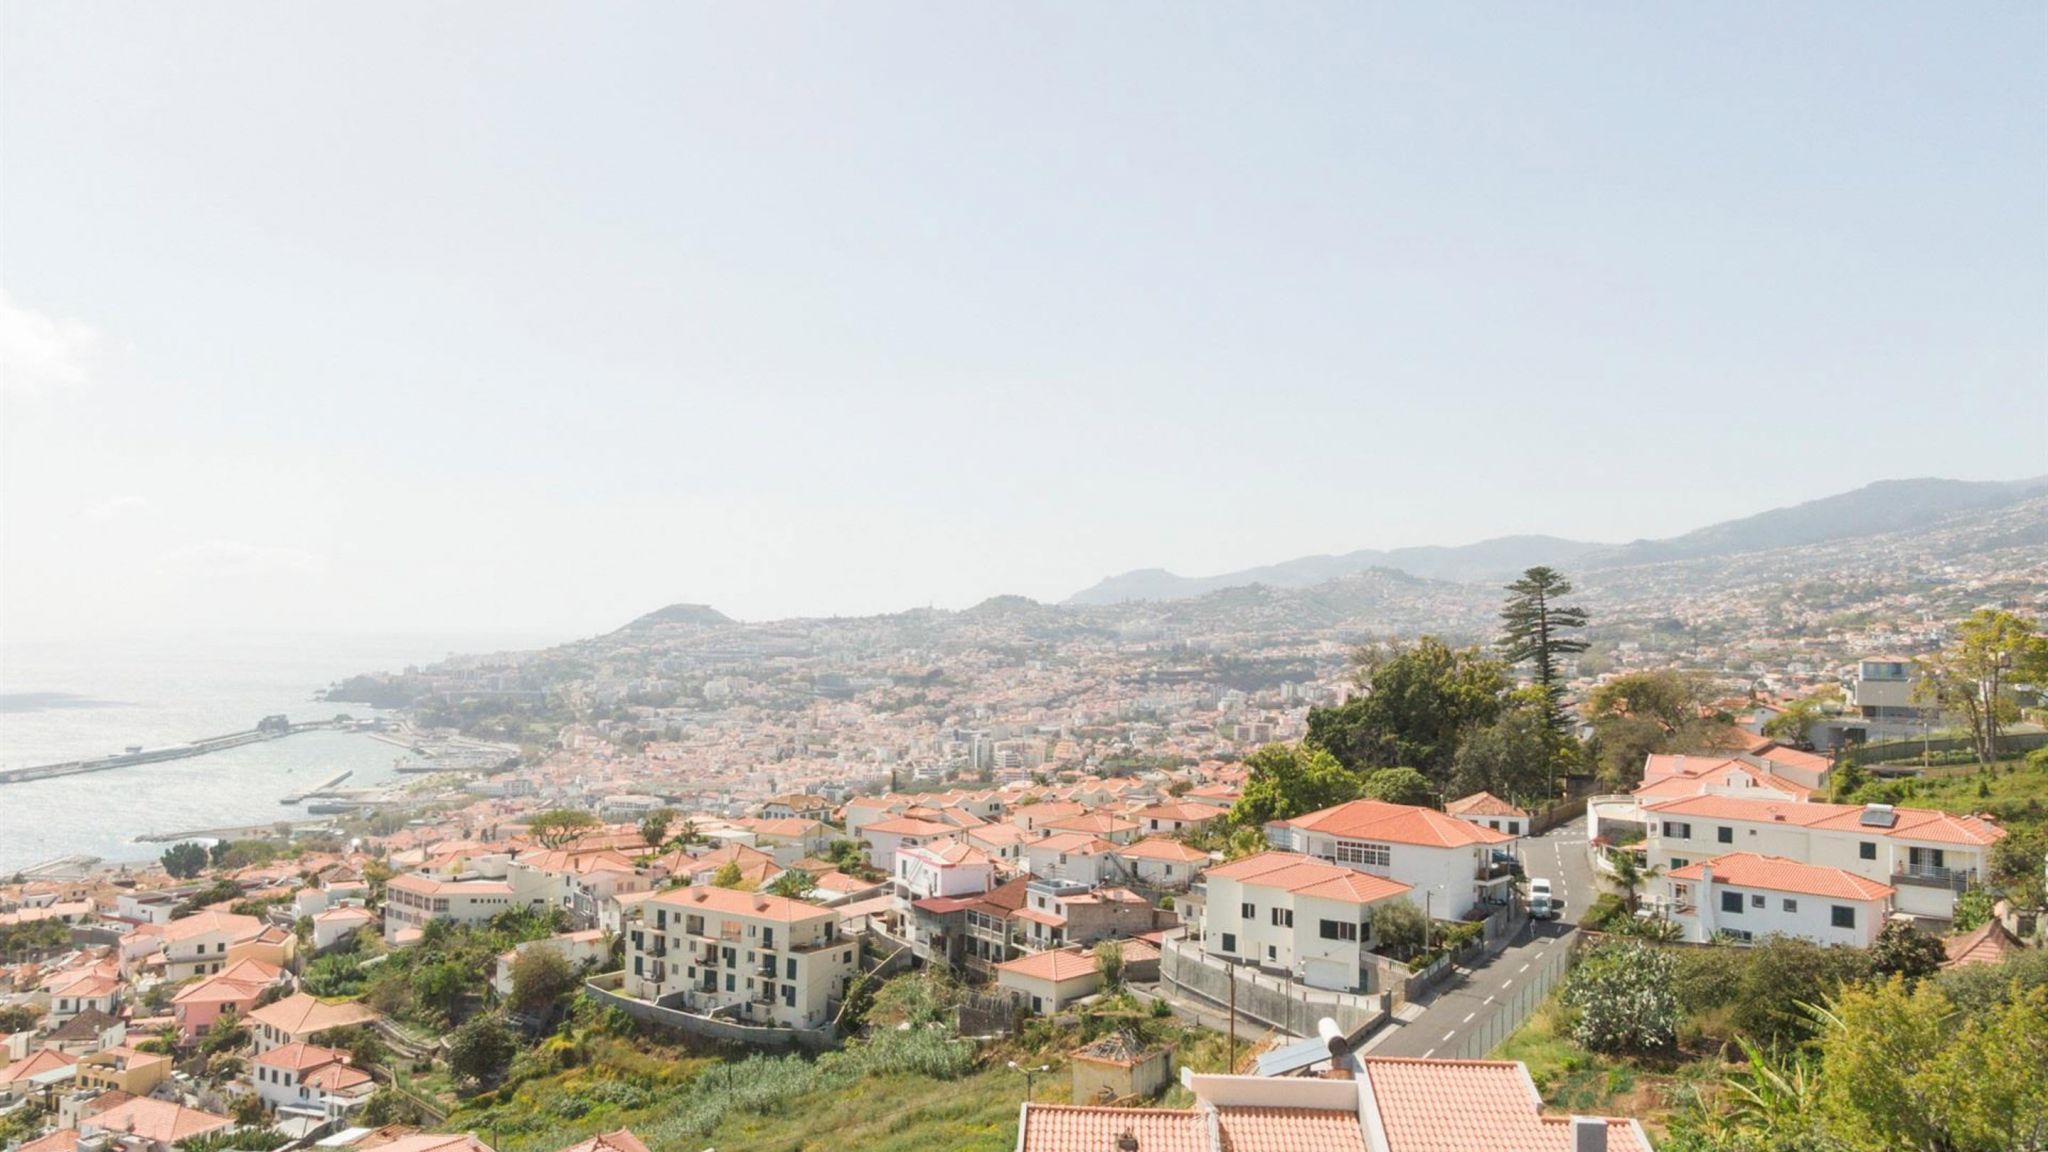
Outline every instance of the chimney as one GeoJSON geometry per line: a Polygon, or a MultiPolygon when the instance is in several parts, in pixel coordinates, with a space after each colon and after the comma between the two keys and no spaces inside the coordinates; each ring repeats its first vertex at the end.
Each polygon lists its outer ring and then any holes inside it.
{"type": "Polygon", "coordinates": [[[1140,1145],[1138,1140],[1130,1129],[1126,1128],[1116,1141],[1116,1149],[1120,1152],[1139,1152],[1140,1145]]]}
{"type": "Polygon", "coordinates": [[[1607,1152],[1608,1123],[1604,1118],[1573,1116],[1571,1120],[1573,1140],[1572,1152],[1607,1152]]]}

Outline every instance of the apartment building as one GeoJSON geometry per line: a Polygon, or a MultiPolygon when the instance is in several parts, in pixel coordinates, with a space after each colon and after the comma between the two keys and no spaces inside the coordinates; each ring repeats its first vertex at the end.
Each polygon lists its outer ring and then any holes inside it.
{"type": "Polygon", "coordinates": [[[1658,879],[1661,906],[1682,929],[1686,940],[1705,943],[1722,935],[1745,943],[1774,934],[1801,937],[1823,944],[1867,947],[1875,941],[1888,917],[1895,888],[1839,868],[1808,865],[1793,860],[1743,852],[1727,854],[1681,867],[1658,879]]]}
{"type": "Polygon", "coordinates": [[[131,938],[140,938],[144,947],[152,939],[160,945],[166,979],[174,983],[193,977],[214,974],[228,966],[231,947],[255,941],[266,927],[258,917],[208,910],[162,924],[145,925],[131,934],[131,938]]]}
{"type": "Polygon", "coordinates": [[[427,924],[439,921],[460,925],[479,925],[503,912],[526,905],[516,899],[513,884],[504,880],[437,880],[422,874],[411,873],[393,877],[387,884],[384,911],[384,936],[387,943],[400,943],[408,931],[423,931],[427,924]]]}
{"type": "Polygon", "coordinates": [[[1309,986],[1335,990],[1372,990],[1373,909],[1390,901],[1412,898],[1412,889],[1407,884],[1295,852],[1269,851],[1208,870],[1199,926],[1202,950],[1211,955],[1281,972],[1309,986]]]}
{"type": "Polygon", "coordinates": [[[1993,846],[2006,835],[2005,830],[1983,819],[1936,811],[1875,804],[1861,806],[1703,795],[1641,805],[1645,820],[1647,863],[1670,874],[1707,859],[1738,852],[1782,858],[1804,864],[1841,870],[1894,889],[1895,910],[1926,919],[1951,920],[1956,897],[1985,873],[1993,846]]]}
{"type": "Polygon", "coordinates": [[[1513,875],[1491,861],[1494,849],[1512,851],[1519,837],[1430,809],[1360,799],[1268,826],[1268,839],[1274,846],[1398,882],[1408,889],[1408,898],[1435,919],[1461,919],[1478,906],[1506,904],[1512,896],[1513,875]]]}
{"type": "Polygon", "coordinates": [[[994,863],[987,853],[966,843],[946,842],[923,846],[900,848],[895,855],[895,883],[897,898],[904,904],[923,898],[973,895],[987,891],[993,885],[994,863]]]}
{"type": "Polygon", "coordinates": [[[625,930],[628,941],[624,990],[630,996],[697,1013],[720,1013],[750,1024],[813,1028],[827,1025],[857,968],[858,940],[837,933],[839,914],[832,909],[762,893],[699,886],[662,893],[640,902],[625,930]]]}

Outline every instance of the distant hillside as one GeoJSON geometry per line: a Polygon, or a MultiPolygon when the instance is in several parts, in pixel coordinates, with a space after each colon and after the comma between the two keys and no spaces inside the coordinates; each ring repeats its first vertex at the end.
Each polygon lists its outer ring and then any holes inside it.
{"type": "Polygon", "coordinates": [[[1184,577],[1159,568],[1140,569],[1107,578],[1062,602],[1071,606],[1192,599],[1223,589],[1256,584],[1283,589],[1301,589],[1375,568],[1393,569],[1426,579],[1467,583],[1498,583],[1536,564],[1588,570],[1730,555],[1827,542],[1925,527],[1959,513],[1996,510],[2048,492],[2048,477],[2008,482],[1976,482],[1936,479],[1884,480],[1854,491],[1711,526],[1665,540],[1641,540],[1617,547],[1537,535],[1509,536],[1456,547],[1427,546],[1312,556],[1208,577],[1184,577]]]}
{"type": "Polygon", "coordinates": [[[1634,542],[1591,559],[1594,566],[1619,566],[1728,555],[1813,544],[1925,527],[1957,513],[1989,511],[2048,493],[2048,477],[2008,482],[1972,482],[1930,478],[1882,481],[1845,493],[1718,524],[1665,540],[1634,542]]]}
{"type": "Polygon", "coordinates": [[[1503,581],[1534,565],[1570,566],[1588,555],[1613,550],[1613,546],[1534,535],[1495,538],[1464,546],[1424,546],[1385,550],[1362,550],[1340,555],[1313,556],[1209,577],[1183,577],[1159,568],[1143,569],[1110,577],[1062,602],[1068,605],[1100,605],[1145,600],[1165,601],[1197,597],[1222,589],[1254,584],[1283,589],[1303,588],[1377,568],[1391,569],[1422,578],[1463,582],[1503,581]]]}
{"type": "Polygon", "coordinates": [[[639,617],[624,626],[620,631],[643,631],[663,625],[683,625],[709,627],[732,625],[735,621],[709,606],[700,604],[677,603],[672,604],[639,617]]]}

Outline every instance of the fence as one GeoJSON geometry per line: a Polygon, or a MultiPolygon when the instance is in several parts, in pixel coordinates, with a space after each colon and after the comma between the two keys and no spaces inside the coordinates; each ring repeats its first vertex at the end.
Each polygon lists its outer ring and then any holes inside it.
{"type": "MultiPolygon", "coordinates": [[[[1937,738],[1929,740],[1898,740],[1852,745],[1858,762],[1867,765],[1881,763],[1893,758],[1918,759],[1922,754],[1972,750],[1975,746],[1969,738],[1937,738]]],[[[1996,747],[2001,754],[2014,755],[2048,746],[2048,732],[2003,733],[1997,738],[1996,747]]]]}
{"type": "Polygon", "coordinates": [[[1560,981],[1569,966],[1570,952],[1566,948],[1554,946],[1546,949],[1539,965],[1532,970],[1529,978],[1505,993],[1499,1009],[1487,1020],[1479,1021],[1432,1054],[1436,1057],[1444,1059],[1483,1059],[1493,1052],[1526,1021],[1560,981]]]}
{"type": "Polygon", "coordinates": [[[1212,1009],[1229,1011],[1234,984],[1236,1016],[1296,1036],[1315,1036],[1318,1019],[1331,1016],[1347,1034],[1374,1027],[1388,1012],[1388,997],[1383,994],[1358,994],[1329,991],[1266,974],[1248,966],[1230,964],[1203,955],[1198,945],[1170,936],[1163,941],[1160,971],[1163,986],[1176,994],[1193,999],[1212,1009]]]}

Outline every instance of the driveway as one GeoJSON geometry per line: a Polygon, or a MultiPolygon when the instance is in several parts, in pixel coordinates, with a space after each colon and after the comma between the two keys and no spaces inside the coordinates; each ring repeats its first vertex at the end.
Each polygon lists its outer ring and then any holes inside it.
{"type": "Polygon", "coordinates": [[[1524,1021],[1561,976],[1580,917],[1598,892],[1587,856],[1584,816],[1523,843],[1523,860],[1529,876],[1550,878],[1554,893],[1564,901],[1564,916],[1558,922],[1526,922],[1508,947],[1471,969],[1460,968],[1433,992],[1403,1008],[1363,1046],[1372,1055],[1480,1059],[1524,1021]]]}

